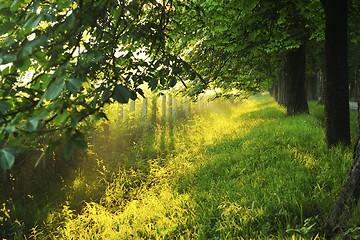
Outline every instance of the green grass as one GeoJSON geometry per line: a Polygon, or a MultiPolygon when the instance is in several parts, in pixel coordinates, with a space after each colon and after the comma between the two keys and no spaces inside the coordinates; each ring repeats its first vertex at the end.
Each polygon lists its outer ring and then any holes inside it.
{"type": "MultiPolygon", "coordinates": [[[[131,138],[133,142],[125,151],[120,151],[117,144],[120,133],[124,134],[123,130],[111,126],[113,134],[109,141],[112,151],[95,154],[97,160],[95,181],[87,179],[89,175],[79,172],[71,184],[68,199],[74,204],[63,204],[62,209],[49,214],[42,225],[32,231],[32,239],[303,239],[322,239],[321,223],[330,209],[344,181],[352,160],[352,148],[340,146],[329,150],[325,143],[323,107],[314,102],[310,103],[310,115],[286,116],[286,110],[279,106],[270,96],[257,95],[237,105],[226,108],[220,107],[205,114],[195,116],[187,121],[180,121],[165,125],[147,125],[137,129],[137,137],[131,138]],[[87,191],[91,193],[94,188],[102,192],[101,196],[92,201],[82,202],[81,197],[87,191]],[[74,211],[75,202],[81,202],[82,211],[74,211]],[[96,187],[96,180],[102,187],[96,187]]],[[[360,221],[359,214],[355,213],[353,218],[349,220],[347,227],[355,227],[360,221]]],[[[352,112],[352,130],[355,135],[356,113],[352,112]]]]}

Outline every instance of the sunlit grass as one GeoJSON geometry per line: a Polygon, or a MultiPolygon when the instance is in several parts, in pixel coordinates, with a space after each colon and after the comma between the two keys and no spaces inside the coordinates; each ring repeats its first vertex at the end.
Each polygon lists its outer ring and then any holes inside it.
{"type": "Polygon", "coordinates": [[[90,194],[96,187],[96,182],[102,186],[97,191],[104,189],[100,198],[82,204],[83,208],[79,214],[65,204],[62,210],[54,212],[48,219],[43,229],[35,229],[33,235],[39,238],[64,239],[315,239],[321,238],[321,222],[331,207],[341,187],[352,160],[352,149],[340,146],[329,150],[324,141],[322,107],[310,102],[311,114],[291,117],[286,116],[286,109],[280,106],[269,96],[257,95],[235,106],[222,104],[212,109],[207,113],[195,116],[187,121],[174,121],[165,125],[161,124],[134,126],[135,136],[128,138],[133,140],[125,149],[119,149],[118,138],[128,133],[112,123],[110,127],[112,136],[104,142],[98,141],[98,151],[93,154],[98,160],[94,179],[89,182],[88,174],[79,172],[69,187],[69,202],[81,201],[81,195],[90,194]]]}
{"type": "Polygon", "coordinates": [[[328,150],[324,141],[324,131],[321,120],[313,116],[304,115],[287,118],[285,109],[278,106],[269,96],[256,96],[240,104],[221,111],[213,111],[208,114],[197,116],[185,124],[159,125],[141,138],[126,156],[133,170],[120,169],[109,181],[106,192],[98,203],[88,203],[81,214],[66,220],[57,234],[65,239],[240,239],[287,238],[316,237],[320,226],[316,219],[322,219],[333,202],[351,162],[351,149],[340,147],[328,150]]]}

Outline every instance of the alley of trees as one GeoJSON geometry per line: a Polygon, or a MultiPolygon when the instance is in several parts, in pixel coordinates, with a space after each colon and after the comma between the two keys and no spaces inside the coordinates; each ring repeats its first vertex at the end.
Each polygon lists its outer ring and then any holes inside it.
{"type": "Polygon", "coordinates": [[[269,1],[257,0],[79,0],[1,0],[0,11],[0,140],[2,178],[4,187],[13,176],[11,170],[22,168],[23,144],[26,139],[38,138],[45,156],[51,156],[59,149],[63,149],[65,161],[72,161],[74,152],[78,149],[86,149],[88,132],[82,126],[107,119],[106,108],[113,104],[126,104],[130,101],[146,98],[148,94],[162,95],[168,92],[196,103],[206,91],[215,92],[213,98],[226,99],[244,99],[253,94],[268,91],[278,103],[286,108],[288,117],[309,113],[308,99],[324,104],[325,126],[325,140],[329,148],[340,145],[355,146],[353,162],[345,183],[328,215],[322,219],[323,232],[330,236],[341,231],[341,219],[347,218],[357,206],[360,195],[360,135],[355,143],[351,143],[349,101],[355,101],[359,98],[360,58],[360,2],[353,0],[273,0],[269,1]]]}

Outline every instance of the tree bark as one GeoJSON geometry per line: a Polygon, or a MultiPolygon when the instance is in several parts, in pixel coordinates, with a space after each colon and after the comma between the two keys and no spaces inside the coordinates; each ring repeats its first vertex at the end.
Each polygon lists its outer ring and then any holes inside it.
{"type": "Polygon", "coordinates": [[[278,83],[274,83],[270,89],[268,90],[271,95],[275,100],[276,101],[278,102],[278,83]]]}
{"type": "MultiPolygon", "coordinates": [[[[327,217],[325,221],[325,225],[326,229],[330,232],[335,232],[341,228],[342,220],[349,216],[355,206],[359,203],[360,197],[360,108],[358,108],[357,138],[353,158],[353,163],[351,168],[348,174],[347,179],[330,213],[327,217]]],[[[358,96],[358,103],[360,100],[360,96],[358,96]]]]}
{"type": "Polygon", "coordinates": [[[283,68],[279,71],[278,86],[278,101],[280,105],[282,105],[286,106],[286,99],[285,95],[286,91],[286,84],[284,72],[284,68],[283,68]]]}
{"type": "Polygon", "coordinates": [[[278,94],[279,87],[278,86],[278,82],[274,87],[273,91],[273,95],[276,101],[278,102],[279,99],[278,98],[279,95],[278,94]]]}
{"type": "Polygon", "coordinates": [[[286,90],[286,100],[287,114],[292,115],[304,113],[308,113],[308,107],[305,88],[305,46],[303,45],[298,48],[290,51],[287,56],[287,60],[285,68],[286,90]]]}
{"type": "Polygon", "coordinates": [[[308,76],[305,80],[305,85],[307,100],[318,100],[319,98],[319,79],[317,75],[310,75],[312,76],[308,76]]]}
{"type": "Polygon", "coordinates": [[[348,145],[350,144],[350,131],[349,108],[348,70],[347,47],[347,0],[321,0],[325,11],[325,19],[326,23],[325,30],[325,52],[326,80],[324,88],[325,102],[325,121],[326,141],[329,146],[341,143],[348,145]]]}
{"type": "Polygon", "coordinates": [[[326,71],[322,70],[318,73],[320,74],[319,78],[320,76],[320,91],[321,89],[320,95],[320,99],[319,103],[321,104],[325,104],[325,94],[324,96],[325,90],[324,91],[325,86],[324,88],[325,84],[325,76],[324,72],[326,71]]]}
{"type": "Polygon", "coordinates": [[[337,232],[341,227],[342,222],[350,215],[354,207],[358,204],[360,195],[360,138],[358,138],[356,144],[354,152],[353,160],[353,164],[348,174],[347,179],[330,213],[327,217],[325,221],[325,227],[328,232],[337,232]]]}
{"type": "MultiPolygon", "coordinates": [[[[329,146],[341,143],[350,144],[349,103],[347,52],[347,5],[348,1],[330,0],[321,0],[325,11],[325,19],[326,23],[325,34],[325,51],[326,79],[324,88],[325,92],[325,111],[326,139],[329,146]]],[[[348,174],[347,179],[330,213],[325,220],[325,228],[327,231],[334,232],[340,229],[342,221],[351,214],[354,207],[358,204],[360,195],[360,136],[358,131],[358,135],[353,157],[353,164],[348,174]]],[[[360,115],[358,112],[358,121],[360,115]]]]}

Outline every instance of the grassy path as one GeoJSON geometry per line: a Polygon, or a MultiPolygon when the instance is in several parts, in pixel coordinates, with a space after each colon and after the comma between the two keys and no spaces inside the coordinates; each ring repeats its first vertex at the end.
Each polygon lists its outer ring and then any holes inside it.
{"type": "MultiPolygon", "coordinates": [[[[47,230],[37,234],[39,238],[43,237],[69,239],[256,239],[319,238],[319,224],[329,210],[343,182],[351,162],[352,152],[350,148],[339,147],[328,150],[325,144],[321,116],[321,106],[311,105],[312,114],[292,117],[287,117],[284,109],[280,107],[268,96],[257,95],[238,105],[225,110],[219,109],[205,115],[196,117],[185,124],[174,124],[165,128],[159,126],[145,135],[128,154],[115,155],[113,161],[121,162],[126,160],[132,167],[127,170],[116,170],[110,179],[105,180],[107,184],[106,192],[99,201],[87,203],[81,214],[75,214],[66,205],[55,220],[47,224],[47,230]]],[[[359,223],[359,217],[349,219],[349,226],[359,223]]]]}

